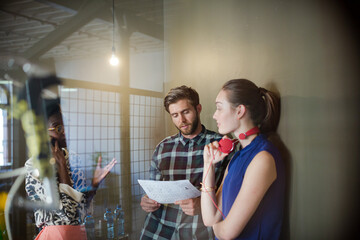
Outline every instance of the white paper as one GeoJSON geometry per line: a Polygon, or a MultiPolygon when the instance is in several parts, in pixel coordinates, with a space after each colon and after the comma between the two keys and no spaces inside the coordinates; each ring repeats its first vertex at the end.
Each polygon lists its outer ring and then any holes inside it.
{"type": "Polygon", "coordinates": [[[141,186],[150,199],[152,199],[160,203],[174,203],[175,201],[193,198],[199,197],[202,193],[192,185],[189,180],[167,181],[142,180],[138,179],[138,181],[141,186]]]}

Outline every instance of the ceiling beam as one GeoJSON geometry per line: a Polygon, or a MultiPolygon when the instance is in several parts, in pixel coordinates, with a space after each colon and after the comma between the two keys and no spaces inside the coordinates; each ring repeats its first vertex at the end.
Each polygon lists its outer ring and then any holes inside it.
{"type": "Polygon", "coordinates": [[[73,33],[89,22],[93,19],[97,17],[99,12],[103,12],[106,7],[109,7],[107,1],[89,0],[82,7],[75,16],[71,18],[66,22],[58,27],[44,38],[39,41],[30,48],[24,53],[24,57],[28,59],[36,59],[51,49],[59,44],[73,33]]]}
{"type": "MultiPolygon", "coordinates": [[[[75,0],[33,0],[52,7],[59,10],[64,11],[71,13],[75,13],[79,11],[84,5],[89,0],[79,0],[73,1],[75,0]]],[[[97,0],[100,1],[107,2],[110,7],[111,5],[109,1],[110,0],[97,0]]]]}
{"type": "MultiPolygon", "coordinates": [[[[34,0],[37,2],[41,3],[45,5],[47,5],[59,10],[67,12],[72,14],[76,14],[78,9],[83,5],[84,1],[84,0],[71,1],[74,2],[71,4],[75,7],[73,8],[69,8],[64,6],[64,3],[67,1],[67,2],[70,0],[55,1],[41,0],[34,0]]],[[[65,4],[68,5],[69,3],[65,4]]]]}

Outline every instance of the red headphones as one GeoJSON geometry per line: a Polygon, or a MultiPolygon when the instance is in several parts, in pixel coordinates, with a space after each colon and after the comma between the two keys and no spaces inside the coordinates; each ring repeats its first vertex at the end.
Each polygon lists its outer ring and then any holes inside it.
{"type": "Polygon", "coordinates": [[[219,141],[219,150],[224,153],[229,153],[235,149],[233,148],[237,145],[235,144],[239,141],[236,139],[232,139],[224,138],[219,141]]]}
{"type": "MultiPolygon", "coordinates": [[[[236,139],[232,139],[224,138],[219,141],[219,150],[224,153],[229,153],[234,150],[235,147],[238,142],[238,140],[236,139]]],[[[254,127],[246,132],[239,135],[239,139],[243,140],[247,138],[246,137],[256,134],[260,132],[260,130],[258,127],[254,127]]]]}

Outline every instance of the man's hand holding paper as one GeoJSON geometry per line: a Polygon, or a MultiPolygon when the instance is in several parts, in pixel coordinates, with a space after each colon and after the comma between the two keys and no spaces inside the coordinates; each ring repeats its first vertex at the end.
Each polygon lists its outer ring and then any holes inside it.
{"type": "Polygon", "coordinates": [[[146,195],[142,197],[141,202],[140,204],[143,210],[147,212],[153,212],[157,210],[160,206],[162,204],[160,204],[154,200],[151,199],[146,195]]]}
{"type": "Polygon", "coordinates": [[[191,216],[197,215],[201,213],[200,202],[200,197],[198,197],[196,198],[188,199],[177,201],[173,204],[177,204],[180,205],[181,208],[184,213],[191,216]]]}

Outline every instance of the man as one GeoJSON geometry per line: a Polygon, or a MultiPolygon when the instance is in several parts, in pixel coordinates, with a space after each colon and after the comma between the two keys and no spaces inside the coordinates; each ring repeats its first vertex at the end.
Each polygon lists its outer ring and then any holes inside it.
{"type": "MultiPolygon", "coordinates": [[[[185,86],[181,86],[170,90],[164,100],[164,105],[179,133],[168,137],[159,143],[154,152],[150,169],[150,180],[171,181],[188,179],[195,187],[200,188],[201,184],[203,163],[203,150],[205,145],[211,142],[220,140],[222,136],[214,132],[208,130],[201,124],[200,117],[202,107],[199,101],[199,94],[193,89],[185,86]]],[[[144,211],[148,212],[140,239],[213,239],[214,235],[211,228],[204,226],[201,215],[200,208],[200,198],[189,199],[178,201],[173,204],[160,204],[146,196],[142,197],[140,205],[144,211]]],[[[220,179],[227,163],[226,159],[221,166],[217,166],[217,172],[220,179]]]]}

